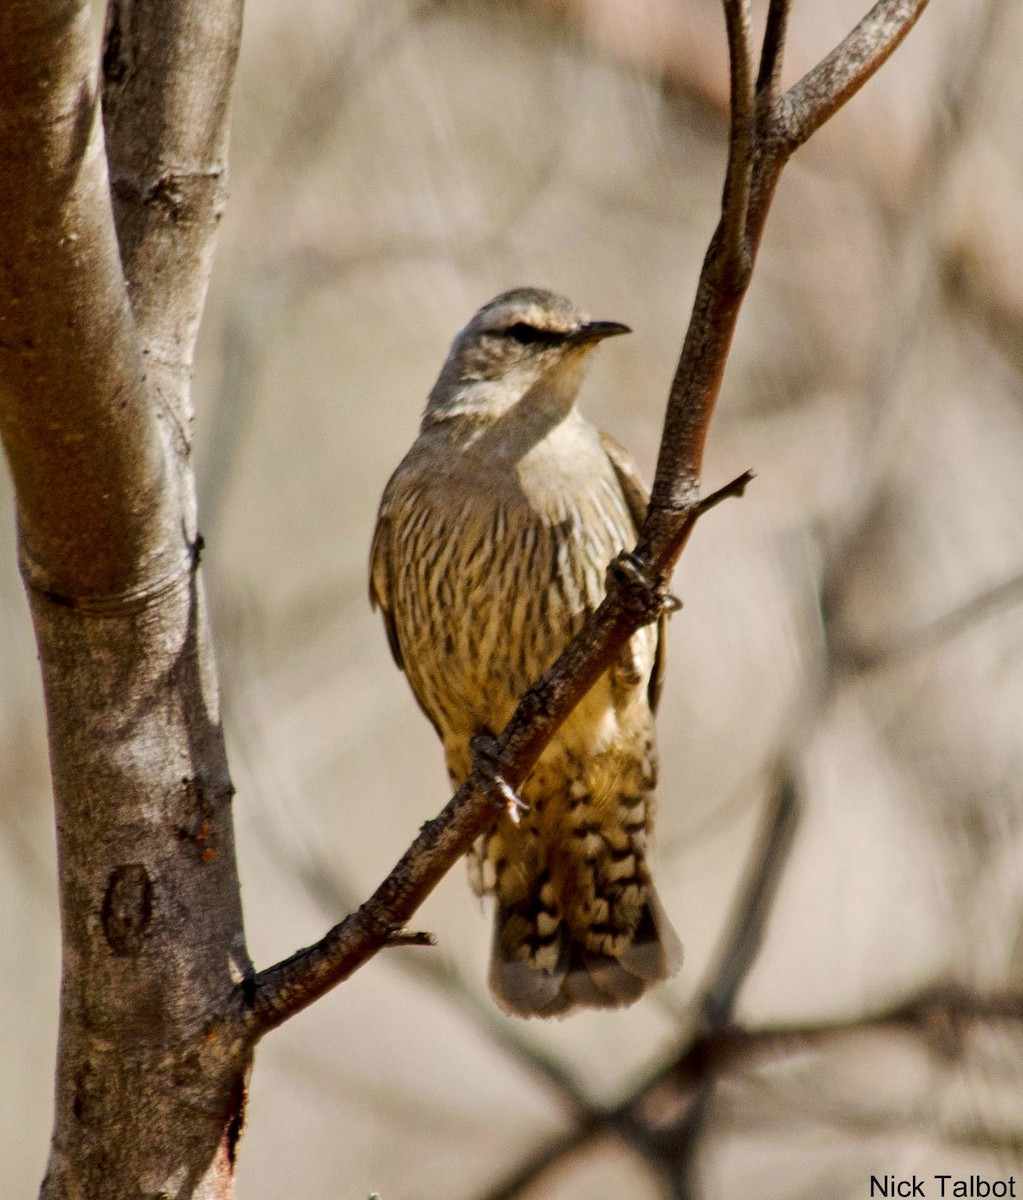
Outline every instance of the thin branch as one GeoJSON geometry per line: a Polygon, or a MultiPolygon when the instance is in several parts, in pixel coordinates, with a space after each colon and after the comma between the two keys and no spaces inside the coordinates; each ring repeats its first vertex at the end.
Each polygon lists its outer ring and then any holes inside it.
{"type": "Polygon", "coordinates": [[[756,476],[752,470],[748,470],[735,479],[707,496],[700,499],[695,508],[695,514],[700,517],[727,499],[732,498],[741,498],[745,493],[746,488],[756,476]]]}
{"type": "Polygon", "coordinates": [[[733,905],[726,932],[721,940],[716,963],[699,1001],[700,1023],[706,1029],[722,1028],[731,1021],[739,991],[760,951],[772,906],[793,841],[799,817],[800,805],[794,768],[787,764],[780,773],[761,821],[761,825],[740,891],[733,905]]]}
{"type": "Polygon", "coordinates": [[[934,650],[972,628],[995,613],[1023,602],[1023,572],[975,595],[960,605],[914,630],[893,636],[863,648],[839,641],[835,650],[842,665],[852,670],[863,672],[887,668],[907,661],[923,653],[934,650]]]}
{"type": "Polygon", "coordinates": [[[476,1029],[507,1054],[519,1069],[524,1068],[557,1099],[564,1111],[582,1121],[594,1108],[581,1082],[567,1065],[546,1052],[535,1042],[521,1033],[522,1026],[507,1019],[488,998],[484,998],[468,987],[451,962],[442,956],[419,956],[414,963],[416,977],[434,985],[452,1005],[462,1010],[472,1022],[476,1029]]]}
{"type": "Polygon", "coordinates": [[[786,93],[779,102],[779,134],[787,144],[789,154],[804,143],[851,98],[877,71],[905,38],[927,6],[929,0],[880,0],[835,49],[786,93]]]}
{"type": "MultiPolygon", "coordinates": [[[[432,987],[448,1004],[460,1011],[478,1032],[545,1088],[565,1111],[580,1117],[589,1111],[590,1103],[585,1088],[569,1067],[538,1045],[522,1024],[509,1021],[490,1000],[468,985],[450,958],[439,949],[432,954],[394,955],[393,965],[420,983],[432,987]]],[[[256,831],[266,851],[285,870],[295,875],[328,919],[337,919],[337,914],[352,911],[358,904],[355,888],[339,873],[337,861],[330,861],[313,845],[300,835],[296,826],[286,818],[290,810],[288,791],[277,781],[265,779],[265,770],[254,772],[245,792],[255,801],[256,831]]],[[[228,727],[235,726],[235,756],[248,750],[262,735],[260,714],[246,704],[244,721],[231,721],[228,711],[228,727]]],[[[238,694],[251,686],[240,681],[227,691],[238,694]]],[[[237,671],[239,655],[227,658],[237,671]]]]}
{"type": "Polygon", "coordinates": [[[331,930],[319,942],[264,971],[243,985],[244,1021],[255,1040],[319,998],[369,960],[399,928],[408,921],[447,871],[498,816],[475,773],[455,794],[438,817],[424,824],[414,842],[370,899],[331,930]]]}
{"type": "Polygon", "coordinates": [[[958,1039],[964,1027],[979,1024],[1023,1024],[1023,993],[1009,993],[986,995],[955,986],[925,989],[910,999],[874,1013],[844,1020],[785,1025],[771,1025],[750,1029],[734,1026],[723,1027],[698,1034],[673,1068],[678,1082],[696,1081],[709,1072],[719,1077],[725,1073],[749,1070],[763,1062],[824,1047],[835,1040],[866,1032],[909,1032],[930,1039],[958,1039]]]}
{"type": "Polygon", "coordinates": [[[758,109],[767,108],[775,102],[778,96],[791,0],[771,0],[766,23],[756,87],[758,109]]]}
{"type": "Polygon", "coordinates": [[[751,151],[754,132],[754,89],[752,55],[752,30],[749,0],[723,0],[730,60],[730,119],[729,150],[722,205],[723,270],[741,279],[748,270],[746,250],[746,229],[753,161],[751,151]]]}
{"type": "Polygon", "coordinates": [[[481,1194],[480,1200],[515,1200],[551,1167],[562,1162],[565,1158],[584,1148],[602,1133],[600,1122],[595,1120],[568,1131],[530,1155],[494,1186],[481,1194]]]}
{"type": "Polygon", "coordinates": [[[662,1160],[662,1170],[675,1181],[687,1179],[686,1166],[716,1083],[726,1076],[749,1073],[766,1063],[809,1052],[822,1051],[835,1042],[867,1033],[904,1033],[934,1042],[940,1048],[958,1044],[965,1028],[980,1025],[1023,1025],[1023,993],[983,994],[954,986],[925,989],[910,999],[874,1013],[846,1020],[770,1025],[749,1029],[729,1024],[696,1032],[680,1056],[639,1085],[624,1102],[612,1109],[592,1114],[571,1133],[557,1138],[539,1150],[495,1191],[486,1194],[486,1200],[510,1200],[526,1191],[545,1172],[581,1146],[589,1144],[604,1133],[611,1133],[627,1141],[650,1162],[662,1160]],[[651,1129],[644,1110],[668,1086],[672,1092],[694,1090],[681,1122],[667,1128],[651,1129]]]}
{"type": "MultiPolygon", "coordinates": [[[[313,946],[264,971],[243,986],[245,1021],[253,1038],[261,1037],[348,977],[377,952],[392,930],[405,924],[447,872],[494,822],[504,805],[492,801],[492,778],[485,765],[478,765],[438,817],[424,824],[416,840],[370,899],[313,946]]],[[[635,630],[657,619],[666,602],[664,595],[631,571],[609,571],[606,597],[556,662],[527,693],[497,741],[494,760],[502,778],[513,790],[519,788],[561,723],[615,659],[635,630]]],[[[675,560],[689,537],[700,514],[698,501],[682,515],[672,535],[659,549],[663,560],[675,560]]],[[[655,561],[655,579],[666,569],[655,561]]]]}

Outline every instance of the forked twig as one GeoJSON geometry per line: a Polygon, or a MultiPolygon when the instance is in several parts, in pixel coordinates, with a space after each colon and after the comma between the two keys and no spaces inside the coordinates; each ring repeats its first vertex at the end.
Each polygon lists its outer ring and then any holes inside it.
{"type": "Polygon", "coordinates": [[[880,0],[839,45],[785,94],[779,114],[779,132],[788,144],[788,154],[802,145],[848,101],[887,60],[909,32],[927,6],[928,0],[880,0]]]}

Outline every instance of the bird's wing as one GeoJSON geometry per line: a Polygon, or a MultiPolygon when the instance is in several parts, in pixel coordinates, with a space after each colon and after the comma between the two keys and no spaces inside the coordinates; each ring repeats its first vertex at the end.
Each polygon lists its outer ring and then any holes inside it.
{"type": "MultiPolygon", "coordinates": [[[[628,451],[611,435],[599,432],[600,442],[614,470],[637,532],[645,520],[649,499],[649,494],[628,451]]],[[[654,662],[648,687],[648,697],[652,713],[656,713],[663,685],[666,665],[667,614],[662,614],[657,623],[658,636],[654,662]]]]}
{"type": "Polygon", "coordinates": [[[370,556],[369,598],[372,609],[380,609],[392,655],[399,669],[405,670],[393,614],[391,598],[391,525],[387,491],[381,505],[372,541],[370,556]]]}
{"type": "Polygon", "coordinates": [[[394,582],[396,567],[393,557],[393,531],[407,494],[402,491],[400,467],[386,487],[381,503],[372,541],[370,555],[369,599],[372,609],[380,608],[391,653],[398,668],[405,672],[417,702],[443,741],[443,735],[436,719],[426,706],[413,678],[409,677],[401,649],[394,612],[394,582]]]}

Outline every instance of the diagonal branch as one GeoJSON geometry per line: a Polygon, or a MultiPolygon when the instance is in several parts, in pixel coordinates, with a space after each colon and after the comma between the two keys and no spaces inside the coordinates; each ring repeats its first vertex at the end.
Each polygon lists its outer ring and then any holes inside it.
{"type": "Polygon", "coordinates": [[[850,99],[881,67],[905,38],[927,6],[929,0],[880,0],[840,44],[782,97],[779,134],[787,141],[789,154],[803,144],[850,99]]]}
{"type": "Polygon", "coordinates": [[[1023,599],[1023,572],[1017,574],[980,592],[954,608],[905,633],[894,634],[862,647],[839,639],[836,647],[839,664],[844,668],[865,672],[899,665],[923,653],[932,652],[1003,609],[1019,605],[1023,599]]]}
{"type": "MultiPolygon", "coordinates": [[[[731,161],[721,220],[704,260],[689,326],[669,396],[653,492],[629,571],[609,569],[606,598],[548,672],[529,690],[495,743],[496,766],[510,787],[519,788],[561,723],[612,663],[635,630],[657,619],[664,605],[664,587],[701,514],[700,481],[704,443],[720,389],[725,363],[777,180],[792,148],[827,120],[884,61],[907,32],[927,2],[882,3],[810,76],[774,105],[771,120],[752,126],[748,7],[737,0],[725,0],[732,52],[735,144],[746,146],[747,162],[731,161]],[[738,257],[721,251],[736,229],[742,229],[743,253],[738,257]],[[847,82],[828,88],[827,80],[847,82]]],[[[488,799],[488,781],[477,767],[441,813],[423,827],[417,839],[368,902],[314,945],[246,981],[239,994],[246,1035],[253,1041],[285,1021],[361,966],[406,922],[445,873],[495,821],[499,811],[488,799]]],[[[775,4],[770,55],[779,56],[784,29],[783,6],[775,4]]],[[[740,494],[746,476],[724,491],[740,494]]]]}

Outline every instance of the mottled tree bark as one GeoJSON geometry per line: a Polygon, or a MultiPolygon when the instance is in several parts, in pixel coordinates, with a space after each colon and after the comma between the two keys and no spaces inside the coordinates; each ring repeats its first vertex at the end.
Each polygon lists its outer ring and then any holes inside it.
{"type": "Polygon", "coordinates": [[[55,1123],[44,1197],[229,1196],[251,1049],[221,1017],[249,969],[243,934],[217,688],[200,580],[190,459],[188,378],[224,176],[229,92],[240,30],[240,3],[114,3],[104,61],[115,205],[111,201],[94,35],[88,4],[65,0],[8,0],[0,10],[0,135],[4,157],[0,191],[0,426],[16,489],[21,561],[38,642],[47,710],[59,853],[63,964],[55,1123]]]}

